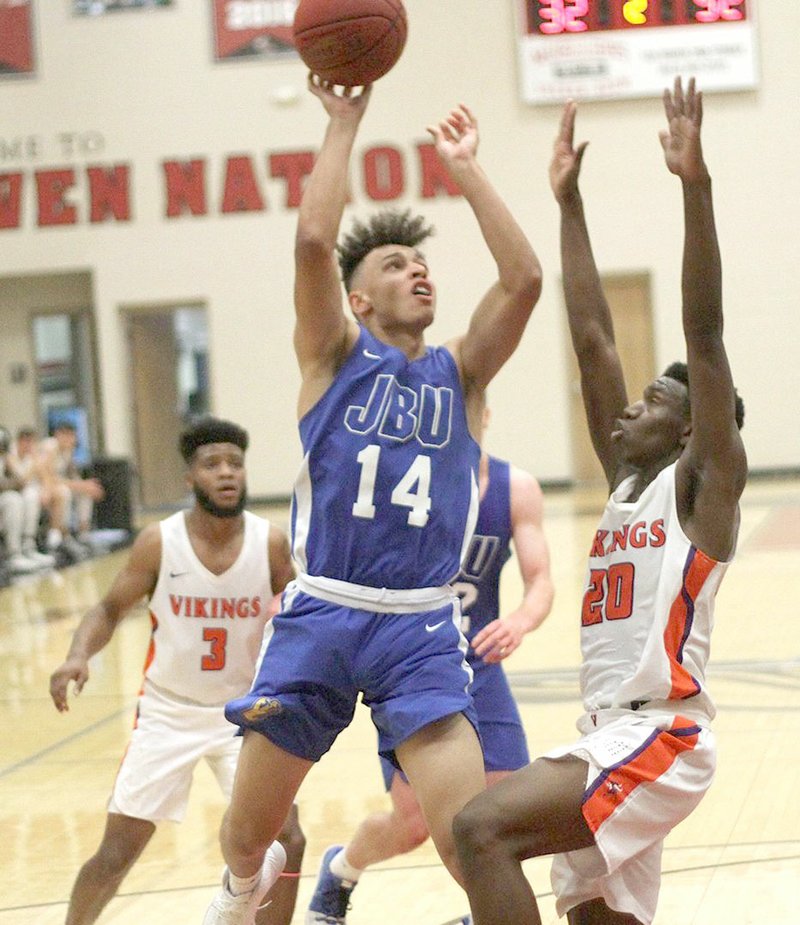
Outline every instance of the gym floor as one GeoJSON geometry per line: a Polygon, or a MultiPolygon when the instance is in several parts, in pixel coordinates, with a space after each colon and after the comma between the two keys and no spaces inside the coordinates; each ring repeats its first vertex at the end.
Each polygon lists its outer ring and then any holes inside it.
{"type": "MultiPolygon", "coordinates": [[[[800,664],[794,593],[800,569],[800,481],[752,480],[744,495],[739,551],[720,592],[709,682],[717,703],[718,776],[698,811],[671,834],[665,848],[662,893],[655,925],[777,925],[797,922],[797,886],[800,878],[800,664]]],[[[28,578],[0,591],[0,729],[3,745],[0,761],[0,804],[2,808],[0,925],[55,925],[64,921],[70,888],[81,863],[96,850],[104,824],[106,800],[129,733],[149,632],[147,610],[141,605],[123,622],[110,645],[93,661],[90,681],[67,715],[56,714],[48,695],[48,675],[63,659],[73,632],[84,611],[101,597],[127,553],[122,551],[37,578],[28,578]]],[[[589,490],[576,490],[545,495],[545,525],[553,556],[556,603],[548,621],[506,662],[534,755],[575,737],[574,722],[580,711],[578,692],[578,619],[583,566],[603,497],[589,490]]],[[[115,925],[198,923],[217,886],[222,865],[216,834],[224,803],[207,768],[199,767],[185,823],[163,825],[99,921],[115,925]]],[[[294,923],[302,923],[321,855],[328,845],[346,841],[363,815],[386,806],[368,711],[359,707],[355,721],[309,776],[298,798],[307,847],[294,923]]],[[[362,877],[347,921],[353,925],[444,925],[467,912],[466,899],[441,866],[433,848],[429,845],[377,867],[362,877]]],[[[546,925],[557,922],[549,882],[549,861],[542,859],[526,863],[546,925]]],[[[507,610],[522,593],[513,562],[505,570],[501,596],[507,610]]],[[[282,507],[259,511],[285,527],[288,512],[282,507]]]]}

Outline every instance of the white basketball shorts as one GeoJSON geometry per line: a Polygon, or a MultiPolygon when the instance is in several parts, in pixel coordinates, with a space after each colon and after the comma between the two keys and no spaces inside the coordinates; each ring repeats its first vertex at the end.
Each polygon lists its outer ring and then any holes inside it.
{"type": "Polygon", "coordinates": [[[555,760],[571,754],[588,762],[587,785],[583,800],[583,815],[595,836],[595,846],[554,856],[551,877],[559,916],[587,901],[601,897],[612,910],[629,914],[647,925],[654,919],[660,885],[662,845],[666,834],[695,809],[710,785],[714,774],[716,750],[713,732],[684,717],[613,711],[611,716],[596,715],[598,727],[572,745],[551,751],[545,757],[555,760]]]}
{"type": "Polygon", "coordinates": [[[119,769],[107,811],[156,822],[168,820],[179,822],[184,819],[195,766],[203,757],[207,760],[225,796],[230,798],[241,741],[234,727],[224,718],[224,705],[208,706],[180,698],[146,681],[138,703],[134,730],[119,769]]]}

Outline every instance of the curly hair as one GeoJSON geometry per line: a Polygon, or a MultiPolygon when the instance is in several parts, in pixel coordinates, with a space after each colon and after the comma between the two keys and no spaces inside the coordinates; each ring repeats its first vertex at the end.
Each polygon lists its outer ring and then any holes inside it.
{"type": "Polygon", "coordinates": [[[426,223],[422,216],[412,216],[410,209],[401,212],[394,210],[384,210],[375,214],[365,223],[354,219],[351,232],[343,237],[341,243],[337,246],[338,260],[346,290],[350,291],[353,275],[361,262],[373,249],[389,244],[396,244],[411,247],[415,247],[434,233],[434,228],[426,223]]]}
{"type": "Polygon", "coordinates": [[[180,452],[187,465],[191,463],[198,448],[205,445],[215,443],[231,443],[240,448],[244,453],[247,449],[249,444],[249,437],[247,431],[235,423],[210,416],[204,416],[197,419],[181,433],[179,444],[180,452]]]}
{"type": "MultiPolygon", "coordinates": [[[[680,382],[689,389],[689,378],[688,367],[686,363],[679,361],[675,361],[668,366],[664,371],[662,375],[680,382]]],[[[744,405],[743,401],[736,390],[734,390],[735,400],[735,418],[738,429],[741,430],[744,423],[744,405]]],[[[686,404],[686,410],[689,415],[691,413],[689,397],[687,395],[686,404]]]]}

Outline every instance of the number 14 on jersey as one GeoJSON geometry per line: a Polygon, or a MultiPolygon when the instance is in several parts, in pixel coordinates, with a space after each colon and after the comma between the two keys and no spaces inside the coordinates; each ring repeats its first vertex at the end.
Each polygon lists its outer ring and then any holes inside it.
{"type": "MultiPolygon", "coordinates": [[[[409,508],[407,519],[408,525],[420,528],[425,527],[428,521],[431,504],[430,492],[431,478],[431,458],[424,454],[418,454],[393,490],[391,496],[391,504],[409,508]]],[[[379,471],[381,447],[374,443],[363,448],[356,458],[361,467],[357,499],[352,508],[352,516],[371,520],[376,517],[376,507],[374,503],[374,493],[376,480],[379,471]]]]}

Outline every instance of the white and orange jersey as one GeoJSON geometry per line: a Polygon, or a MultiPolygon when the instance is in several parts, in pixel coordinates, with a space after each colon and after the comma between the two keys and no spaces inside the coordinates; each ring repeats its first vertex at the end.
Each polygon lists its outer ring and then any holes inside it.
{"type": "Polygon", "coordinates": [[[582,608],[581,646],[582,650],[581,688],[585,709],[590,714],[605,708],[638,708],[648,702],[648,709],[671,708],[698,721],[711,721],[716,710],[705,688],[705,672],[709,655],[715,596],[728,564],[714,560],[696,548],[683,532],[677,516],[674,463],[663,470],[636,501],[627,501],[635,476],[624,480],[609,499],[592,544],[582,608]]]}
{"type": "Polygon", "coordinates": [[[249,512],[244,512],[245,526],[243,545],[237,560],[224,574],[216,575],[204,566],[192,548],[183,511],[161,521],[161,561],[158,579],[150,601],[150,612],[153,628],[145,668],[145,679],[175,695],[208,705],[221,704],[248,691],[252,680],[272,597],[268,550],[269,522],[249,512]]]}

